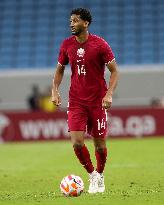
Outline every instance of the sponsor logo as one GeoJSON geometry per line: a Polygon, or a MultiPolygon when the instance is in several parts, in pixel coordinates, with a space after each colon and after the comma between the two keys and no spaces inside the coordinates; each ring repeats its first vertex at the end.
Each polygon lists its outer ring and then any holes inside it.
{"type": "Polygon", "coordinates": [[[155,134],[156,130],[156,120],[153,116],[149,115],[137,116],[133,115],[128,117],[126,118],[128,119],[124,120],[118,116],[111,116],[109,117],[110,121],[108,123],[109,129],[109,133],[107,133],[111,136],[129,136],[127,135],[133,136],[140,137],[144,135],[151,135],[155,134]]]}
{"type": "Polygon", "coordinates": [[[20,121],[19,124],[21,134],[23,139],[27,140],[34,139],[40,139],[41,137],[44,139],[60,139],[60,136],[63,136],[64,138],[68,138],[68,130],[67,121],[64,119],[53,120],[49,119],[50,120],[28,120],[20,121]]]}

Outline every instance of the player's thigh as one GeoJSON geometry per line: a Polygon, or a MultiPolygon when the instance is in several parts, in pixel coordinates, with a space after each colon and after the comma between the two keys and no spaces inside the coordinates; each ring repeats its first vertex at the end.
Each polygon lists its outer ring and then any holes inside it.
{"type": "Polygon", "coordinates": [[[87,120],[88,116],[87,110],[85,109],[86,108],[80,105],[75,105],[77,106],[73,105],[75,106],[70,106],[68,109],[68,125],[69,131],[85,131],[86,129],[87,120]]]}
{"type": "Polygon", "coordinates": [[[102,107],[95,107],[90,110],[90,115],[92,123],[92,131],[91,133],[94,138],[103,138],[103,140],[106,136],[107,132],[107,113],[105,109],[102,109],[102,107]]]}

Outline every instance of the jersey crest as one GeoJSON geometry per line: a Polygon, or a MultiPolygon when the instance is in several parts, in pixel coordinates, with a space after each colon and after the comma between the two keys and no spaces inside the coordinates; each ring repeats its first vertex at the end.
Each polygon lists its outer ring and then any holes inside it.
{"type": "Polygon", "coordinates": [[[77,51],[77,55],[80,57],[84,57],[85,51],[83,48],[79,48],[77,51]]]}

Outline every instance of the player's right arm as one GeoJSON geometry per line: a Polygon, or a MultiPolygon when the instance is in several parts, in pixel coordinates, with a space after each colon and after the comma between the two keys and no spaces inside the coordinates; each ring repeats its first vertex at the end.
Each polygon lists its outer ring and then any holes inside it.
{"type": "Polygon", "coordinates": [[[59,87],[62,81],[64,73],[65,67],[65,66],[58,63],[56,69],[53,79],[52,88],[52,97],[51,99],[53,103],[57,106],[61,105],[61,100],[59,92],[59,87]]]}
{"type": "Polygon", "coordinates": [[[63,41],[62,45],[61,45],[59,54],[58,59],[58,64],[57,64],[55,73],[53,78],[52,91],[52,99],[51,99],[54,104],[58,106],[61,104],[61,100],[59,92],[59,87],[63,78],[65,67],[65,65],[67,65],[69,61],[66,49],[66,45],[67,41],[65,41],[67,40],[63,41]]]}

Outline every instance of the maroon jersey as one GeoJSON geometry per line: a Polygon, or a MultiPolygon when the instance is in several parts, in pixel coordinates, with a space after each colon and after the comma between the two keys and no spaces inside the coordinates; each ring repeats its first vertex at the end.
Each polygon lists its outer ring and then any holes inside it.
{"type": "Polygon", "coordinates": [[[70,64],[72,72],[71,79],[71,85],[69,93],[69,103],[77,102],[81,104],[90,105],[100,105],[102,102],[102,98],[105,96],[107,89],[106,83],[104,78],[105,64],[111,62],[114,58],[113,52],[107,42],[103,39],[95,35],[89,34],[88,38],[86,42],[82,43],[77,42],[75,36],[71,36],[71,37],[64,40],[61,46],[58,61],[59,64],[64,65],[70,64]]]}

